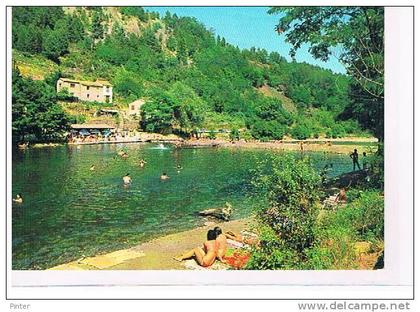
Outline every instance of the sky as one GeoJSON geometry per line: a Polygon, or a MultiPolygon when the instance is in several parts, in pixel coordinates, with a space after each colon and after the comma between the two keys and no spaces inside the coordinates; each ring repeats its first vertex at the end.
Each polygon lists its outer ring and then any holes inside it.
{"type": "MultiPolygon", "coordinates": [[[[289,52],[291,45],[285,42],[284,34],[279,36],[274,29],[279,19],[279,15],[271,15],[267,14],[268,7],[177,7],[173,7],[144,7],[146,10],[158,12],[163,17],[167,10],[180,16],[189,16],[194,17],[199,21],[205,25],[207,29],[212,30],[215,34],[225,38],[227,42],[242,49],[254,47],[266,49],[269,52],[277,52],[290,61],[289,52]]],[[[308,46],[304,46],[296,52],[296,61],[317,65],[324,68],[330,69],[334,72],[339,73],[345,73],[345,69],[335,58],[325,62],[320,61],[313,58],[308,51],[308,46]]]]}

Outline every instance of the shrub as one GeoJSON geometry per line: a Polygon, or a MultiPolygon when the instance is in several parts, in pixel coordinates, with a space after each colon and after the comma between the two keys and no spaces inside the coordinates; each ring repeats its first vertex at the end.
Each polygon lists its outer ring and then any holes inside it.
{"type": "Polygon", "coordinates": [[[246,268],[249,269],[267,270],[284,269],[296,269],[300,264],[300,260],[296,251],[292,249],[284,248],[280,243],[277,235],[274,230],[267,226],[260,226],[260,238],[261,242],[259,248],[253,248],[252,253],[246,268]]]}
{"type": "Polygon", "coordinates": [[[285,127],[276,121],[268,121],[258,120],[252,125],[251,126],[251,133],[254,138],[264,141],[272,139],[279,140],[280,140],[284,137],[286,130],[285,132],[285,127]]]}
{"type": "Polygon", "coordinates": [[[268,265],[270,261],[275,261],[277,268],[286,268],[297,263],[296,258],[301,261],[306,257],[304,250],[310,247],[314,240],[313,230],[318,210],[317,208],[318,196],[319,176],[309,162],[309,158],[297,159],[291,154],[275,156],[258,163],[258,167],[254,173],[253,185],[264,194],[268,202],[268,208],[258,209],[257,214],[260,221],[274,233],[266,243],[262,238],[260,249],[255,252],[250,267],[254,266],[260,268],[268,265]],[[276,255],[276,261],[270,258],[272,254],[276,255]]]}
{"type": "Polygon", "coordinates": [[[298,124],[294,126],[291,131],[291,136],[295,139],[303,140],[309,138],[311,135],[311,130],[306,125],[302,124],[298,124]]]}
{"type": "Polygon", "coordinates": [[[383,199],[377,191],[365,191],[356,190],[349,192],[348,200],[352,202],[335,212],[331,211],[325,211],[325,214],[316,225],[314,231],[316,239],[312,248],[306,250],[306,254],[308,258],[305,268],[310,269],[347,269],[356,268],[359,266],[354,248],[354,244],[358,241],[367,241],[374,242],[383,241],[384,235],[384,203],[383,199]]]}
{"type": "Polygon", "coordinates": [[[346,135],[346,131],[344,127],[340,124],[336,124],[332,127],[331,132],[331,137],[334,138],[340,138],[346,135]]]}
{"type": "Polygon", "coordinates": [[[232,128],[229,134],[230,141],[231,140],[239,140],[240,136],[240,134],[239,129],[236,128],[232,128]]]}

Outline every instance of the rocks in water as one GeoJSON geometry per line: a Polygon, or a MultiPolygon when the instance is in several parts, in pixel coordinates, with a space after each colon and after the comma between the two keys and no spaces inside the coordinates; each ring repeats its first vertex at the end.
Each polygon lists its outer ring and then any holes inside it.
{"type": "Polygon", "coordinates": [[[226,203],[224,207],[220,208],[213,208],[204,210],[199,212],[199,215],[204,216],[208,216],[217,218],[225,221],[229,221],[232,213],[232,206],[230,203],[226,203]]]}

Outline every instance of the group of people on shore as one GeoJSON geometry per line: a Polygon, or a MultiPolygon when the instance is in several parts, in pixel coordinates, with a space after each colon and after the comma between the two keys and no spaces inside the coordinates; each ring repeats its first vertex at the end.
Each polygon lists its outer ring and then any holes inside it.
{"type": "Polygon", "coordinates": [[[217,260],[225,264],[225,258],[228,246],[228,239],[242,243],[250,245],[254,245],[258,246],[259,242],[258,238],[254,237],[246,238],[240,234],[229,231],[224,234],[220,227],[217,226],[213,229],[208,230],[207,235],[207,240],[204,242],[202,247],[197,247],[173,259],[177,261],[181,261],[189,259],[194,258],[199,265],[203,267],[209,267],[217,260]]]}
{"type": "Polygon", "coordinates": [[[355,171],[357,165],[358,170],[368,170],[368,160],[366,152],[363,152],[362,155],[363,156],[362,163],[362,169],[359,163],[359,155],[357,149],[354,149],[353,153],[350,154],[350,158],[352,159],[353,165],[353,171],[355,171]]]}

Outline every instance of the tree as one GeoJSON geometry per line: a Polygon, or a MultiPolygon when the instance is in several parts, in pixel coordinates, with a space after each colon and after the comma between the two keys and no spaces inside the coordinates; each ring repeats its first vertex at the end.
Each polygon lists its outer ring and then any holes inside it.
{"type": "Polygon", "coordinates": [[[384,71],[384,7],[274,7],[269,10],[270,14],[282,13],[282,15],[276,28],[279,33],[284,33],[288,42],[292,44],[291,57],[295,56],[297,50],[305,43],[309,43],[310,47],[309,51],[316,58],[326,61],[331,57],[336,57],[343,63],[352,79],[352,87],[350,95],[354,101],[348,111],[353,117],[357,118],[361,108],[356,103],[363,101],[363,111],[367,112],[369,119],[360,120],[361,125],[374,131],[375,135],[382,141],[383,137],[384,71]]]}
{"type": "Polygon", "coordinates": [[[180,128],[187,133],[191,133],[195,130],[201,126],[204,120],[204,115],[206,106],[203,100],[197,96],[193,89],[180,82],[176,82],[171,88],[168,93],[174,101],[174,116],[180,128]]]}
{"type": "Polygon", "coordinates": [[[175,119],[173,110],[175,105],[173,100],[168,94],[163,92],[159,92],[154,94],[152,99],[147,101],[141,108],[141,120],[140,124],[143,129],[148,132],[167,133],[171,133],[175,119]]]}
{"type": "Polygon", "coordinates": [[[35,53],[40,53],[42,50],[42,35],[41,31],[37,26],[33,25],[16,25],[16,27],[13,27],[13,48],[17,49],[24,52],[35,53]]]}
{"type": "Polygon", "coordinates": [[[21,140],[26,140],[28,136],[33,137],[37,140],[56,138],[60,138],[69,127],[70,119],[56,102],[56,97],[54,88],[41,81],[34,81],[30,79],[26,79],[22,77],[16,67],[12,74],[12,128],[13,136],[21,140]]]}
{"type": "Polygon", "coordinates": [[[93,14],[92,21],[92,39],[93,37],[94,41],[97,41],[103,38],[105,33],[105,29],[102,23],[103,23],[103,19],[102,12],[100,11],[95,10],[93,14]]]}
{"type": "Polygon", "coordinates": [[[60,26],[62,25],[57,25],[57,27],[52,30],[47,30],[43,42],[43,54],[48,58],[52,60],[57,63],[59,63],[59,57],[64,55],[68,53],[69,43],[66,29],[60,26]]]}

